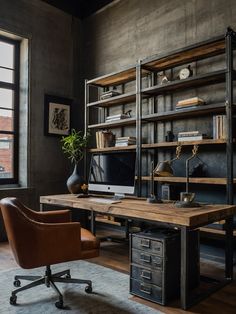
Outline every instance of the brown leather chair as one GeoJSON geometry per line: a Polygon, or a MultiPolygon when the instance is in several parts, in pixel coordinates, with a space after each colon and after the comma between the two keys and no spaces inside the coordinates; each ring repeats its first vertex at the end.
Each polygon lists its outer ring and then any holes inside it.
{"type": "Polygon", "coordinates": [[[65,262],[96,257],[99,255],[99,242],[91,232],[81,227],[79,222],[71,222],[71,212],[68,210],[64,210],[44,212],[37,212],[28,208],[15,198],[3,198],[0,203],[3,218],[9,242],[17,263],[24,269],[30,269],[42,266],[46,266],[46,270],[44,276],[15,276],[14,286],[19,288],[13,291],[10,300],[10,304],[15,305],[17,298],[16,294],[21,291],[43,284],[54,289],[59,294],[59,301],[54,304],[59,308],[64,308],[62,295],[56,286],[54,282],[61,282],[87,284],[85,290],[88,294],[92,292],[92,282],[89,280],[73,279],[71,278],[69,269],[53,274],[49,265],[65,262]],[[21,287],[20,279],[28,280],[33,282],[21,287]]]}

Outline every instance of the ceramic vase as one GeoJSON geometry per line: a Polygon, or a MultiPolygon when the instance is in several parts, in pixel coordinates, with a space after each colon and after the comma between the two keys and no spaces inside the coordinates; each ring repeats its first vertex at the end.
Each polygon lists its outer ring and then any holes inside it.
{"type": "Polygon", "coordinates": [[[66,185],[67,183],[67,187],[70,193],[74,194],[83,193],[83,192],[81,188],[82,186],[85,182],[82,176],[79,175],[78,166],[78,164],[75,164],[73,172],[69,178],[68,179],[66,185]]]}

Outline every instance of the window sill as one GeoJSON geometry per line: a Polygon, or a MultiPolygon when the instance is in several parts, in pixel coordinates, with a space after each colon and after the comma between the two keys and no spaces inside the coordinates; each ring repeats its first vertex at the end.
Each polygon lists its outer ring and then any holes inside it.
{"type": "Polygon", "coordinates": [[[0,191],[4,191],[9,190],[13,191],[15,190],[19,191],[18,190],[24,191],[22,190],[26,190],[28,191],[34,189],[30,187],[24,187],[17,185],[13,184],[9,184],[7,185],[0,185],[0,191]]]}

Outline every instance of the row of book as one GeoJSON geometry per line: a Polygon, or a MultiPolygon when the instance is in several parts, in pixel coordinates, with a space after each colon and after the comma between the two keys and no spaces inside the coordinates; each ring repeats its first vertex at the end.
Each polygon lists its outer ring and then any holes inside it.
{"type": "Polygon", "coordinates": [[[108,116],[106,117],[105,122],[119,121],[120,120],[132,117],[129,115],[131,114],[121,113],[123,114],[119,114],[108,116]]]}
{"type": "Polygon", "coordinates": [[[135,145],[136,143],[136,137],[129,136],[127,137],[120,137],[116,138],[115,145],[116,147],[123,146],[135,145]]]}
{"type": "Polygon", "coordinates": [[[216,115],[214,116],[213,117],[213,139],[226,139],[227,135],[227,122],[226,115],[216,115]]]}
{"type": "Polygon", "coordinates": [[[115,90],[108,90],[110,91],[103,92],[101,96],[100,97],[101,100],[107,99],[113,97],[120,95],[120,92],[119,92],[115,90]]]}
{"type": "Polygon", "coordinates": [[[207,135],[202,133],[198,131],[188,131],[184,132],[179,132],[178,135],[178,140],[179,142],[188,141],[199,141],[204,139],[209,138],[207,135]]]}
{"type": "Polygon", "coordinates": [[[115,140],[114,142],[115,137],[113,133],[110,131],[106,131],[102,130],[104,131],[97,131],[96,134],[96,144],[97,148],[103,148],[115,146],[114,145],[115,140]]]}

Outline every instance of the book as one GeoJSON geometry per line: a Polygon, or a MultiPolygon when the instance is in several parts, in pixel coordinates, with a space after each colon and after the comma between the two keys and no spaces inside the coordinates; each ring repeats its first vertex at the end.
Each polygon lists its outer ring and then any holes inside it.
{"type": "Polygon", "coordinates": [[[124,140],[135,140],[136,142],[136,137],[128,136],[126,137],[117,137],[116,139],[117,141],[124,140]]]}
{"type": "Polygon", "coordinates": [[[105,120],[107,122],[115,121],[123,119],[130,118],[130,115],[126,114],[116,114],[118,115],[107,116],[105,120]]]}
{"type": "Polygon", "coordinates": [[[190,98],[178,101],[176,105],[176,108],[182,107],[181,108],[190,106],[194,106],[201,105],[205,103],[204,100],[198,97],[192,97],[194,98],[190,98]]]}
{"type": "Polygon", "coordinates": [[[178,137],[194,136],[201,135],[203,135],[198,131],[187,131],[183,132],[179,132],[178,134],[178,137]]]}
{"type": "Polygon", "coordinates": [[[108,91],[103,93],[102,94],[100,97],[101,100],[107,99],[113,97],[120,95],[121,93],[115,90],[110,90],[112,91],[108,91]]]}
{"type": "Polygon", "coordinates": [[[179,137],[178,136],[178,140],[179,142],[183,141],[181,142],[186,141],[199,141],[210,137],[207,136],[202,134],[202,135],[193,136],[179,137]]]}
{"type": "Polygon", "coordinates": [[[117,143],[116,141],[115,145],[116,147],[123,146],[135,145],[137,143],[130,143],[126,142],[120,143],[119,142],[117,143]]]}

